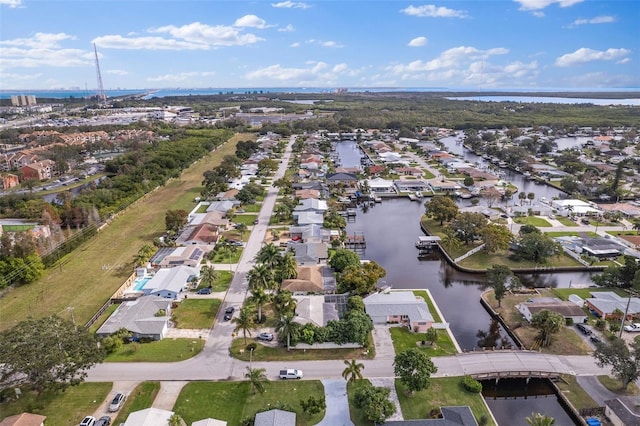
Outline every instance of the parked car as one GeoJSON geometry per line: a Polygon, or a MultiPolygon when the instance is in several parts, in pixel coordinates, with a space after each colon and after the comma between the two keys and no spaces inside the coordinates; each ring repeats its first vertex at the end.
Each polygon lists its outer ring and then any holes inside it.
{"type": "Polygon", "coordinates": [[[212,293],[212,289],[209,287],[204,287],[206,288],[202,288],[197,291],[197,294],[205,295],[210,294],[212,293]]]}
{"type": "Polygon", "coordinates": [[[576,324],[576,328],[586,335],[590,335],[592,334],[592,330],[586,325],[581,323],[577,323],[579,324],[576,324]]]}
{"type": "Polygon", "coordinates": [[[628,332],[640,332],[640,323],[631,323],[633,324],[623,326],[623,329],[628,332]]]}
{"type": "Polygon", "coordinates": [[[230,245],[235,246],[242,246],[245,244],[241,241],[233,240],[229,240],[230,245]]]}
{"type": "Polygon", "coordinates": [[[107,416],[103,416],[99,418],[95,424],[95,426],[109,426],[111,423],[111,417],[107,416]]]}
{"type": "Polygon", "coordinates": [[[87,416],[80,422],[79,426],[95,426],[96,422],[96,418],[92,416],[87,416]]]}
{"type": "Polygon", "coordinates": [[[117,393],[115,397],[113,399],[109,407],[109,412],[115,412],[119,410],[123,404],[126,398],[125,394],[123,393],[117,393]]]}
{"type": "Polygon", "coordinates": [[[259,220],[257,219],[255,219],[253,223],[255,225],[259,224],[259,220]]]}
{"type": "Polygon", "coordinates": [[[286,380],[287,379],[301,379],[303,378],[303,374],[302,370],[292,369],[287,369],[285,370],[280,370],[279,375],[280,379],[286,380]]]}
{"type": "Polygon", "coordinates": [[[591,339],[589,340],[595,344],[603,343],[602,342],[597,336],[593,335],[591,335],[589,339],[591,339]]]}
{"type": "Polygon", "coordinates": [[[234,211],[237,213],[245,213],[245,210],[240,208],[239,208],[234,211]]]}
{"type": "Polygon", "coordinates": [[[227,307],[225,311],[224,320],[227,321],[231,320],[232,317],[235,310],[235,308],[233,307],[227,307]]]}
{"type": "Polygon", "coordinates": [[[587,219],[582,219],[581,222],[585,225],[589,225],[590,223],[591,222],[587,219]]]}
{"type": "Polygon", "coordinates": [[[259,340],[268,341],[272,341],[274,337],[273,333],[267,332],[262,332],[257,335],[257,339],[259,340]]]}

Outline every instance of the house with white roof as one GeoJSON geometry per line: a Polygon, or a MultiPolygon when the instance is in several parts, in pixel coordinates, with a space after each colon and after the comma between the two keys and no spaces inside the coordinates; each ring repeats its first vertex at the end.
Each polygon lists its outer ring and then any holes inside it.
{"type": "Polygon", "coordinates": [[[294,207],[294,212],[314,211],[322,214],[328,210],[327,201],[318,199],[308,198],[310,199],[304,199],[300,201],[298,205],[294,207]]]}
{"type": "Polygon", "coordinates": [[[106,337],[111,335],[123,328],[131,332],[134,338],[150,338],[154,340],[161,340],[169,327],[172,301],[165,298],[154,296],[143,296],[133,300],[122,302],[118,307],[97,331],[97,336],[106,337]]]}
{"type": "Polygon", "coordinates": [[[123,425],[124,426],[169,426],[169,419],[174,415],[173,411],[155,408],[148,408],[130,413],[123,425]]]}
{"type": "Polygon", "coordinates": [[[227,426],[227,422],[225,421],[209,418],[197,421],[191,423],[191,426],[227,426]]]}
{"type": "Polygon", "coordinates": [[[175,300],[186,287],[188,282],[194,277],[199,275],[198,269],[185,266],[178,266],[174,268],[165,268],[158,270],[155,274],[141,289],[145,295],[153,295],[175,300]]]}
{"type": "Polygon", "coordinates": [[[594,204],[580,200],[574,199],[567,199],[563,200],[551,200],[551,206],[558,210],[558,213],[563,216],[571,216],[569,215],[583,216],[596,215],[600,213],[600,210],[596,208],[594,204]]]}
{"type": "Polygon", "coordinates": [[[293,217],[297,222],[298,226],[313,225],[313,224],[318,225],[322,225],[324,222],[324,218],[323,214],[318,212],[312,211],[297,211],[299,212],[293,211],[293,217]]]}
{"type": "Polygon", "coordinates": [[[396,194],[394,183],[392,180],[388,180],[381,178],[370,179],[366,180],[368,186],[371,192],[377,194],[396,194]]]}
{"type": "Polygon", "coordinates": [[[366,313],[370,316],[374,324],[379,324],[396,323],[405,325],[415,332],[424,332],[432,326],[434,321],[426,303],[423,298],[415,296],[413,292],[409,291],[389,291],[370,295],[363,299],[366,313]]]}

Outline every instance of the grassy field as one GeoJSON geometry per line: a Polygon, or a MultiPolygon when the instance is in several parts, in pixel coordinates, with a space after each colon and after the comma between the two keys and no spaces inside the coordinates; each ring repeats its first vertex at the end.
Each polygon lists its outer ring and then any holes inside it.
{"type": "Polygon", "coordinates": [[[562,393],[569,401],[573,407],[579,410],[586,408],[594,408],[599,406],[591,397],[577,382],[576,376],[568,375],[562,375],[560,380],[556,381],[555,383],[562,393]]]}
{"type": "Polygon", "coordinates": [[[243,204],[241,208],[247,213],[257,213],[261,211],[262,205],[261,203],[257,203],[253,204],[243,204]]]}
{"type": "Polygon", "coordinates": [[[250,214],[246,213],[248,214],[236,214],[233,219],[234,224],[235,223],[242,223],[248,226],[252,226],[254,225],[254,221],[258,218],[258,214],[250,214]]]}
{"type": "Polygon", "coordinates": [[[390,327],[390,332],[394,348],[396,354],[403,352],[408,349],[417,347],[426,353],[429,357],[453,355],[457,353],[456,349],[445,330],[438,330],[438,340],[433,348],[428,341],[424,346],[420,342],[425,339],[425,333],[416,333],[411,331],[405,327],[390,327]]]}
{"type": "Polygon", "coordinates": [[[106,357],[105,362],[175,362],[184,360],[192,357],[198,354],[204,346],[205,341],[201,339],[177,338],[165,338],[165,339],[148,343],[138,343],[134,342],[123,345],[120,349],[106,357]]]}
{"type": "Polygon", "coordinates": [[[222,249],[211,252],[214,257],[210,258],[211,263],[226,264],[233,264],[238,263],[243,251],[243,247],[234,247],[230,250],[226,250],[222,249]]]}
{"type": "Polygon", "coordinates": [[[206,299],[186,299],[179,303],[177,308],[172,311],[172,317],[176,328],[187,329],[207,329],[211,327],[222,301],[219,299],[208,298],[206,299]]]}
{"type": "Polygon", "coordinates": [[[512,269],[525,268],[552,267],[582,266],[579,262],[569,256],[564,254],[550,258],[547,264],[541,265],[531,261],[514,261],[509,258],[510,253],[506,251],[491,253],[482,250],[459,262],[459,265],[466,268],[477,270],[485,270],[491,265],[498,264],[505,265],[512,269]]]}
{"type": "Polygon", "coordinates": [[[49,425],[76,425],[87,415],[93,413],[106,398],[112,388],[112,383],[97,382],[93,383],[84,383],[67,388],[65,392],[45,392],[40,395],[25,391],[18,400],[11,400],[0,403],[0,419],[24,412],[28,412],[47,416],[45,423],[49,425]]]}
{"type": "Polygon", "coordinates": [[[191,382],[184,387],[177,400],[174,409],[188,424],[209,417],[227,422],[229,426],[240,426],[243,419],[254,417],[257,412],[283,404],[292,408],[297,414],[296,424],[300,426],[310,426],[319,422],[324,417],[324,412],[311,416],[303,412],[299,401],[305,400],[312,396],[319,398],[324,398],[324,389],[321,381],[308,381],[281,381],[269,382],[265,384],[265,392],[261,394],[254,394],[248,381],[236,382],[191,382]]]}
{"type": "Polygon", "coordinates": [[[218,270],[218,278],[212,286],[212,292],[221,292],[227,290],[233,277],[233,272],[229,271],[222,271],[218,270]]]}
{"type": "MultiPolygon", "coordinates": [[[[246,348],[249,343],[256,342],[253,338],[247,337],[246,344],[242,337],[234,339],[231,349],[232,356],[238,359],[248,362],[251,354],[253,361],[287,361],[310,360],[360,359],[372,359],[375,354],[373,347],[373,343],[370,336],[370,349],[357,348],[351,349],[346,348],[326,350],[322,349],[304,350],[296,350],[292,349],[287,351],[286,347],[274,347],[258,344],[252,355],[246,348]]],[[[251,334],[255,337],[255,332],[251,334]]]]}
{"type": "Polygon", "coordinates": [[[530,225],[538,227],[549,227],[553,226],[546,220],[542,218],[534,216],[527,216],[525,217],[518,217],[514,218],[514,222],[519,224],[526,225],[530,225]]]}
{"type": "Polygon", "coordinates": [[[556,216],[556,220],[558,220],[562,225],[566,226],[575,227],[579,226],[577,223],[568,218],[561,216],[556,216]]]}
{"type": "Polygon", "coordinates": [[[568,231],[556,231],[554,232],[545,232],[548,236],[553,237],[564,237],[573,236],[578,237],[583,236],[594,237],[598,237],[599,235],[594,232],[590,231],[584,232],[572,231],[574,232],[568,231]]]}
{"type": "Polygon", "coordinates": [[[468,405],[471,409],[477,421],[484,415],[489,419],[487,425],[495,425],[484,402],[481,394],[468,392],[463,386],[461,382],[462,377],[452,377],[448,378],[433,378],[430,387],[426,389],[416,393],[411,396],[407,396],[405,386],[398,380],[396,380],[396,389],[403,415],[405,420],[430,418],[429,414],[432,409],[444,406],[463,406],[468,405]]]}
{"type": "Polygon", "coordinates": [[[584,299],[590,298],[592,292],[602,292],[600,291],[614,292],[620,296],[626,298],[630,296],[623,290],[619,288],[595,287],[591,287],[589,288],[556,288],[551,290],[552,293],[563,300],[568,300],[568,298],[571,294],[575,294],[584,299]]]}
{"type": "Polygon", "coordinates": [[[127,398],[123,406],[118,413],[112,424],[115,425],[119,425],[125,422],[128,416],[132,412],[137,411],[151,407],[160,389],[160,382],[154,381],[146,381],[148,382],[143,382],[136,386],[136,387],[127,398]]]}
{"type": "Polygon", "coordinates": [[[200,194],[203,173],[219,164],[223,157],[234,153],[236,142],[253,136],[240,134],[214,152],[194,164],[182,173],[180,178],[169,181],[166,185],[147,195],[123,212],[93,238],[62,259],[59,266],[49,269],[43,277],[35,283],[10,289],[0,301],[0,330],[12,327],[18,322],[34,315],[41,317],[56,314],[64,318],[70,318],[68,307],[72,307],[76,322],[83,324],[90,319],[97,310],[131,274],[134,256],[143,245],[162,235],[165,228],[165,212],[170,209],[184,209],[188,211],[195,207],[194,198],[200,194]],[[103,265],[112,265],[107,269],[103,269],[103,265]]]}

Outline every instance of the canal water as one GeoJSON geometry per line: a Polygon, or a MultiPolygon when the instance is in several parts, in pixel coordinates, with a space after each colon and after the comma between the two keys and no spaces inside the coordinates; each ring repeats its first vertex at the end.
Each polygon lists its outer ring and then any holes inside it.
{"type": "MultiPolygon", "coordinates": [[[[481,293],[488,288],[484,275],[465,273],[456,270],[437,252],[427,258],[419,258],[415,243],[418,236],[424,235],[419,225],[424,209],[423,202],[413,202],[406,198],[389,198],[380,203],[359,205],[356,219],[348,221],[346,231],[348,235],[363,233],[366,240],[366,248],[360,257],[378,262],[388,273],[380,283],[395,289],[428,289],[432,295],[462,350],[467,351],[485,347],[501,347],[513,343],[504,330],[497,324],[480,304],[481,293]]],[[[497,399],[489,405],[500,425],[526,424],[525,418],[535,411],[551,413],[557,410],[566,415],[555,397],[522,397],[507,399],[497,399]],[[542,406],[543,403],[554,408],[542,406]]],[[[590,275],[586,273],[560,273],[556,274],[531,274],[519,276],[525,285],[540,287],[569,287],[573,284],[590,283],[590,275]]],[[[361,153],[355,142],[345,141],[335,145],[342,167],[359,166],[361,153]]],[[[536,185],[521,178],[521,183],[531,185],[531,191],[538,190],[540,195],[549,198],[556,196],[544,185],[536,185]]],[[[568,423],[563,422],[556,425],[573,425],[570,419],[568,423]]],[[[515,390],[520,390],[518,383],[515,390]]]]}

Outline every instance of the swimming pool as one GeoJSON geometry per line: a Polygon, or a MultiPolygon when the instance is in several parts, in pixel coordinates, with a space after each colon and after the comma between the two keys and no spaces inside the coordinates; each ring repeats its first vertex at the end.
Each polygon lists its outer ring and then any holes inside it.
{"type": "Polygon", "coordinates": [[[142,289],[147,282],[153,277],[151,276],[143,276],[141,277],[137,277],[133,282],[133,284],[131,290],[136,291],[142,291],[142,289]]]}

